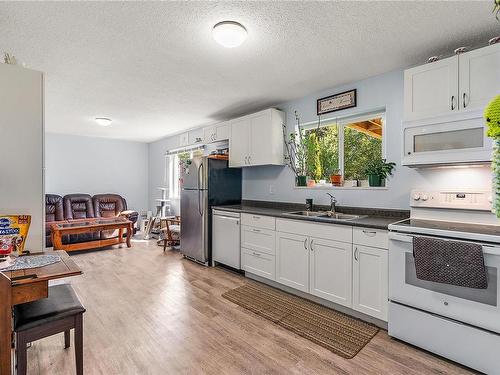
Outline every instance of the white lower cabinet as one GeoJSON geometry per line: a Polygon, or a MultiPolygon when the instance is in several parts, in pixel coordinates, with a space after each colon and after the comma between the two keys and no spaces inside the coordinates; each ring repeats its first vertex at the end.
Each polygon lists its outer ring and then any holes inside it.
{"type": "Polygon", "coordinates": [[[309,292],[309,238],[306,236],[287,233],[277,232],[276,237],[276,281],[280,283],[304,292],[309,292]]]}
{"type": "Polygon", "coordinates": [[[349,307],[351,307],[352,303],[352,244],[315,238],[310,238],[310,293],[314,295],[333,302],[349,307]]]}
{"type": "Polygon", "coordinates": [[[276,271],[276,267],[275,256],[270,255],[265,253],[253,250],[242,248],[241,251],[241,268],[245,271],[271,280],[275,280],[276,271]]]}
{"type": "Polygon", "coordinates": [[[353,301],[352,305],[353,309],[382,320],[387,321],[388,295],[388,250],[358,245],[354,245],[353,258],[353,301]]]}

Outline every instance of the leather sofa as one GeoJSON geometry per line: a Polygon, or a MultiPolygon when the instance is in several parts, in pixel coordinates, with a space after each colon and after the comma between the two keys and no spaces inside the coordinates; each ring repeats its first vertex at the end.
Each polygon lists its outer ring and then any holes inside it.
{"type": "MultiPolygon", "coordinates": [[[[100,194],[92,196],[85,194],[68,194],[63,197],[53,194],[46,194],[45,198],[46,210],[45,226],[46,230],[46,247],[52,247],[51,232],[51,224],[60,221],[72,221],[90,218],[106,218],[122,216],[133,222],[134,234],[136,231],[136,224],[138,217],[137,211],[127,210],[126,200],[118,194],[100,194]]],[[[118,236],[118,231],[104,231],[63,236],[63,244],[83,242],[93,240],[111,238],[118,236]]]]}

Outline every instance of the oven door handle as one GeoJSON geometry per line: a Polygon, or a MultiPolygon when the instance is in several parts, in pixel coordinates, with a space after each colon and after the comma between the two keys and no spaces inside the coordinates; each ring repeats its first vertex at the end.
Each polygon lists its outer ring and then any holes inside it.
{"type": "MultiPolygon", "coordinates": [[[[482,246],[484,255],[485,254],[497,256],[500,256],[500,246],[495,246],[487,244],[482,243],[477,241],[471,241],[458,239],[444,238],[433,236],[420,235],[423,237],[435,238],[437,239],[461,242],[476,243],[482,246]]],[[[389,232],[388,237],[390,240],[403,242],[412,244],[414,235],[396,233],[394,232],[389,232]]]]}

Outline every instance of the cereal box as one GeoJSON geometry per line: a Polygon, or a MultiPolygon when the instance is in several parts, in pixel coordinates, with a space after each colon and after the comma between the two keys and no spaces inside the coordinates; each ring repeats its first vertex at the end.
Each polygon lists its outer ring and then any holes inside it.
{"type": "Polygon", "coordinates": [[[31,220],[31,216],[27,215],[9,215],[7,216],[0,216],[0,255],[6,255],[13,253],[16,255],[21,255],[23,251],[31,220]]]}

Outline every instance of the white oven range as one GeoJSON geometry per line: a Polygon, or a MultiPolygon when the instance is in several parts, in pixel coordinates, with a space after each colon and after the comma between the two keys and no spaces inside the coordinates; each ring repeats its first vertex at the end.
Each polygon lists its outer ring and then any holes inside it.
{"type": "Polygon", "coordinates": [[[411,218],[389,225],[389,303],[388,334],[392,336],[488,374],[500,374],[500,222],[491,212],[491,193],[487,191],[422,191],[418,190],[411,193],[411,218]],[[488,282],[487,289],[477,289],[417,279],[413,251],[413,239],[416,235],[445,240],[479,243],[482,247],[488,282]]]}

